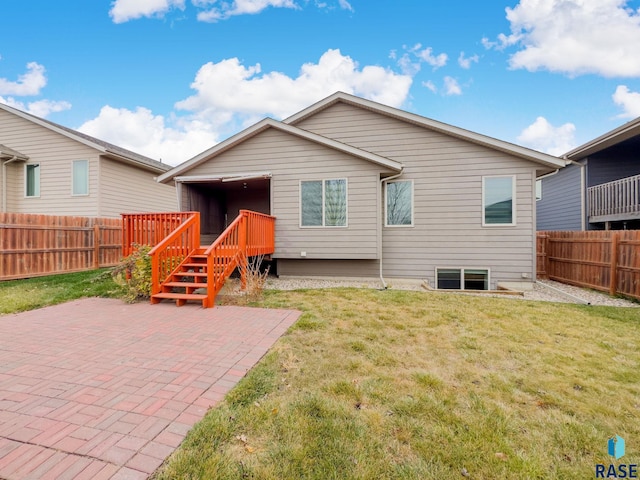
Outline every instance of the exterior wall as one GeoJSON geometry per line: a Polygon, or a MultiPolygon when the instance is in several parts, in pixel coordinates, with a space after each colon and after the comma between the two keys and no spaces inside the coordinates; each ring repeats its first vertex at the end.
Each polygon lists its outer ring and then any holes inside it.
{"type": "Polygon", "coordinates": [[[28,163],[40,163],[40,198],[25,198],[25,165],[22,161],[7,165],[7,211],[22,213],[116,217],[125,212],[177,210],[176,190],[171,186],[158,184],[154,179],[158,174],[101,157],[99,151],[6,111],[0,109],[0,142],[30,157],[28,163]],[[87,160],[89,164],[89,195],[72,196],[72,164],[73,160],[87,160]]]}
{"type": "Polygon", "coordinates": [[[277,272],[279,276],[296,276],[337,277],[366,277],[375,278],[379,277],[379,264],[377,260],[324,260],[302,259],[277,259],[277,272]]]}
{"type": "Polygon", "coordinates": [[[640,174],[640,158],[638,158],[637,152],[615,153],[609,153],[605,152],[595,155],[588,160],[587,183],[587,187],[589,187],[640,174]]]}
{"type": "Polygon", "coordinates": [[[522,281],[522,274],[535,278],[535,174],[536,164],[490,149],[374,112],[344,104],[338,103],[300,122],[296,126],[378,154],[403,163],[406,168],[401,179],[414,180],[414,227],[383,227],[383,269],[385,277],[412,278],[423,278],[435,285],[435,267],[464,268],[486,268],[490,270],[491,288],[501,281],[522,281]],[[482,227],[482,177],[489,175],[516,175],[516,226],[482,227]]]}
{"type": "Polygon", "coordinates": [[[8,210],[23,213],[44,213],[62,215],[98,216],[98,156],[96,150],[0,109],[0,142],[30,157],[28,163],[40,163],[40,198],[25,198],[25,168],[23,163],[9,164],[7,184],[12,184],[13,188],[7,192],[8,202],[8,210]],[[72,196],[72,160],[89,160],[89,196],[72,196]]]}
{"type": "Polygon", "coordinates": [[[154,179],[157,174],[104,157],[100,161],[100,179],[99,216],[106,217],[119,217],[121,213],[175,211],[179,208],[175,187],[157,183],[154,179]]]}
{"type": "Polygon", "coordinates": [[[375,259],[378,255],[378,226],[380,198],[379,191],[379,176],[383,168],[307,140],[273,129],[267,129],[233,148],[204,163],[189,170],[188,175],[214,175],[249,172],[271,172],[272,215],[276,216],[276,251],[273,258],[284,259],[301,258],[301,252],[306,252],[306,259],[375,259]],[[338,179],[347,177],[348,227],[300,227],[300,180],[338,179]]]}
{"type": "Polygon", "coordinates": [[[570,165],[560,170],[557,174],[542,179],[542,199],[536,202],[537,206],[537,230],[541,231],[550,230],[582,230],[581,168],[576,165],[570,165]]]}

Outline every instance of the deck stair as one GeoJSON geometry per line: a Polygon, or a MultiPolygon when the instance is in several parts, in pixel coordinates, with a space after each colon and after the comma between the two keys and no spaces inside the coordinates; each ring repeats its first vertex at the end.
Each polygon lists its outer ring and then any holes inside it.
{"type": "Polygon", "coordinates": [[[250,257],[274,254],[275,234],[275,217],[247,210],[241,210],[238,216],[210,246],[200,246],[200,220],[198,211],[179,214],[148,214],[148,218],[141,214],[136,214],[134,221],[127,221],[123,236],[127,241],[126,245],[138,243],[134,241],[143,234],[148,237],[148,230],[168,229],[163,223],[165,218],[183,220],[178,226],[172,224],[173,230],[154,246],[149,253],[152,261],[151,300],[153,304],[166,300],[173,300],[179,307],[190,301],[200,302],[204,308],[213,307],[215,303],[215,298],[230,275],[238,268],[241,274],[241,286],[245,286],[244,269],[250,257]]]}

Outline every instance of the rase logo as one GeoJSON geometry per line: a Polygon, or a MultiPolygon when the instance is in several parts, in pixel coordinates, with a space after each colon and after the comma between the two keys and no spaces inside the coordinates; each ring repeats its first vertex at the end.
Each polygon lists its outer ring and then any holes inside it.
{"type": "MultiPolygon", "coordinates": [[[[618,465],[611,464],[607,465],[600,464],[596,464],[596,478],[638,478],[638,464],[630,464],[622,463],[618,465]]],[[[607,440],[608,454],[616,460],[622,458],[625,454],[625,440],[621,437],[617,435],[607,440]]]]}

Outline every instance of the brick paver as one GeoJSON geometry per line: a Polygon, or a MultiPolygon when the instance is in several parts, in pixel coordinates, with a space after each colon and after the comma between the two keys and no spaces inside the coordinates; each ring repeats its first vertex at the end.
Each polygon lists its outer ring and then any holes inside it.
{"type": "Polygon", "coordinates": [[[0,317],[0,479],[146,479],[180,443],[190,428],[235,385],[299,316],[299,312],[238,307],[218,307],[206,310],[191,304],[177,309],[173,304],[125,304],[118,300],[93,298],[27,312],[0,317]]]}

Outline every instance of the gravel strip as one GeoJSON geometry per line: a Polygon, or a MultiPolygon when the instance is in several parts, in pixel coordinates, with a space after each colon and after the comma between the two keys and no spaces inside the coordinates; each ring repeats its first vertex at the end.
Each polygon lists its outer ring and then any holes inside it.
{"type": "MultiPolygon", "coordinates": [[[[549,280],[538,280],[530,291],[525,291],[523,296],[515,295],[485,294],[496,297],[503,298],[569,303],[578,303],[603,306],[626,307],[640,308],[640,303],[634,302],[619,298],[611,297],[603,293],[560,283],[549,280]]],[[[347,287],[381,289],[381,283],[376,280],[337,280],[310,278],[279,278],[269,277],[264,288],[279,290],[314,289],[347,287]]],[[[390,282],[389,289],[425,291],[418,283],[396,283],[390,282]]],[[[484,294],[466,294],[470,295],[486,295],[484,294]]]]}

